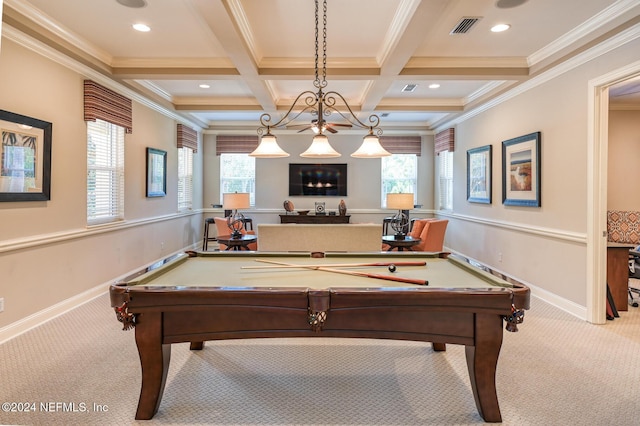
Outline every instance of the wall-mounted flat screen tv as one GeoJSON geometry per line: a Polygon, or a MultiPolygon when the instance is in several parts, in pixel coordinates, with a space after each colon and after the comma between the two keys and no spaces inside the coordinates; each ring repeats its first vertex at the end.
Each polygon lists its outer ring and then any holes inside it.
{"type": "Polygon", "coordinates": [[[289,196],[347,196],[347,164],[309,164],[289,163],[289,196]]]}

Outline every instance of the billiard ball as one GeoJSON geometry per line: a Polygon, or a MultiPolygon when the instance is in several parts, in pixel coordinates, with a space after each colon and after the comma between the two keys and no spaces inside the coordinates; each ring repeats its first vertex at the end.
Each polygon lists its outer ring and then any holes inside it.
{"type": "Polygon", "coordinates": [[[396,271],[396,266],[393,264],[392,264],[388,266],[388,270],[393,273],[394,272],[396,271]]]}

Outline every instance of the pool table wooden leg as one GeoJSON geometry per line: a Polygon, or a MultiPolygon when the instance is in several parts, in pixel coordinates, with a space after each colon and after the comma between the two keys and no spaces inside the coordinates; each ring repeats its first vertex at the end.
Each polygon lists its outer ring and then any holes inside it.
{"type": "Polygon", "coordinates": [[[497,396],[495,378],[498,358],[503,338],[502,319],[499,315],[486,315],[476,314],[475,329],[475,346],[466,346],[465,351],[470,380],[478,412],[486,422],[502,422],[497,396]]]}
{"type": "Polygon", "coordinates": [[[433,351],[437,352],[442,351],[446,351],[446,344],[444,343],[440,343],[432,342],[432,347],[433,351]]]}
{"type": "Polygon", "coordinates": [[[202,350],[204,346],[204,342],[202,341],[193,341],[195,342],[190,342],[190,350],[202,350]]]}
{"type": "Polygon", "coordinates": [[[166,381],[170,361],[171,349],[171,344],[162,344],[162,312],[153,312],[138,315],[135,334],[142,370],[142,382],[140,396],[136,416],[136,420],[147,420],[152,418],[159,408],[166,381]]]}

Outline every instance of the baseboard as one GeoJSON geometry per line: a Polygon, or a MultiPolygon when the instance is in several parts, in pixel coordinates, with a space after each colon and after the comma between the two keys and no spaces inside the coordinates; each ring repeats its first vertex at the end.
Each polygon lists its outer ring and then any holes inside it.
{"type": "Polygon", "coordinates": [[[99,285],[86,291],[26,317],[8,325],[0,329],[0,344],[4,343],[67,312],[106,293],[108,286],[104,284],[99,285]]]}
{"type": "MultiPolygon", "coordinates": [[[[98,297],[108,292],[110,284],[131,275],[139,270],[167,257],[169,257],[164,255],[161,259],[157,259],[143,266],[137,268],[111,280],[107,283],[103,283],[81,293],[10,324],[0,329],[0,345],[26,332],[51,320],[76,308],[81,305],[89,302],[98,297]]],[[[177,251],[171,254],[181,253],[187,250],[193,250],[197,245],[197,243],[186,248],[177,251]]]]}
{"type": "Polygon", "coordinates": [[[530,288],[531,292],[531,296],[550,304],[557,308],[570,314],[578,318],[579,319],[587,321],[587,308],[569,300],[541,288],[512,275],[508,274],[501,270],[458,252],[445,247],[445,250],[470,259],[477,263],[488,267],[521,283],[530,288]]]}

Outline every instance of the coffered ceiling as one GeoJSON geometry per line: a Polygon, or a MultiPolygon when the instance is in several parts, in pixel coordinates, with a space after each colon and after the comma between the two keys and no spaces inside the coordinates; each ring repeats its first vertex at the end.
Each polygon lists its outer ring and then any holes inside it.
{"type": "MultiPolygon", "coordinates": [[[[610,36],[639,21],[640,1],[631,0],[328,0],[327,25],[327,89],[340,92],[363,121],[371,112],[381,116],[383,130],[430,131],[487,102],[597,43],[606,34],[610,36]],[[479,18],[465,34],[450,34],[462,18],[479,18]],[[489,28],[500,23],[510,24],[510,30],[493,34],[489,28]],[[407,84],[417,85],[413,92],[402,92],[407,84]]],[[[315,29],[313,0],[4,0],[4,32],[19,30],[170,109],[200,127],[217,131],[243,129],[255,131],[261,114],[267,112],[279,118],[301,91],[313,90],[315,29]],[[131,27],[138,22],[150,26],[150,32],[138,32],[131,27]]],[[[308,123],[313,117],[302,115],[299,121],[308,123]]],[[[620,93],[639,91],[636,81],[634,91],[622,88],[620,93]]]]}

